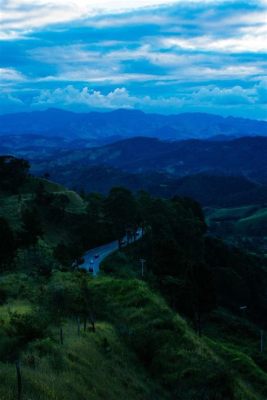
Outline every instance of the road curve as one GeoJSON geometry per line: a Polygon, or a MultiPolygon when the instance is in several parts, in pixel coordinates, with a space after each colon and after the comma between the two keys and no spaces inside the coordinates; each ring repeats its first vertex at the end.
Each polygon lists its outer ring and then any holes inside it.
{"type": "MultiPolygon", "coordinates": [[[[100,267],[100,265],[105,258],[111,254],[119,249],[119,246],[118,241],[114,241],[107,244],[91,249],[85,253],[83,257],[84,261],[80,266],[80,268],[82,268],[90,272],[95,276],[99,273],[100,267]]],[[[136,237],[136,240],[139,240],[142,236],[142,230],[138,229],[136,237]]],[[[125,237],[124,239],[125,243],[127,241],[125,237]]],[[[128,245],[124,245],[124,247],[126,246],[128,245]]]]}

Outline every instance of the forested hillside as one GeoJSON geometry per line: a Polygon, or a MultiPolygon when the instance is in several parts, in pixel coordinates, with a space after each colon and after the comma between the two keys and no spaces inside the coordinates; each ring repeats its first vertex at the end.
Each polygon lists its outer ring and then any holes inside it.
{"type": "Polygon", "coordinates": [[[238,139],[221,141],[203,140],[163,141],[154,138],[136,137],[96,148],[62,149],[56,152],[50,157],[44,157],[41,161],[38,156],[36,162],[33,157],[33,171],[47,171],[53,174],[61,174],[64,178],[64,168],[69,171],[96,166],[106,166],[118,168],[124,171],[135,173],[157,171],[168,173],[175,177],[179,177],[199,173],[206,173],[218,175],[246,176],[259,182],[266,182],[266,167],[267,137],[243,137],[238,139]]]}
{"type": "Polygon", "coordinates": [[[267,295],[267,264],[265,259],[244,253],[209,235],[202,210],[198,203],[188,198],[176,197],[169,199],[157,198],[143,191],[134,194],[122,187],[114,187],[106,196],[95,193],[80,195],[52,182],[29,175],[29,164],[23,160],[10,157],[0,157],[0,164],[0,365],[0,400],[12,400],[21,392],[22,398],[36,400],[127,399],[168,400],[263,400],[267,395],[267,354],[263,343],[266,327],[267,295]],[[130,238],[138,228],[143,230],[142,238],[108,257],[102,265],[100,274],[95,278],[83,268],[83,255],[86,250],[116,239],[130,238]],[[144,259],[144,270],[141,269],[140,259],[144,259]],[[21,373],[21,387],[16,373],[21,373]]]}

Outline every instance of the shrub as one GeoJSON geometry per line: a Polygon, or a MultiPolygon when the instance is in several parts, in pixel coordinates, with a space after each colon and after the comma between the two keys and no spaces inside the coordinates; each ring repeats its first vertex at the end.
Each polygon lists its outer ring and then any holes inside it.
{"type": "Polygon", "coordinates": [[[38,311],[34,311],[26,314],[20,314],[16,313],[16,312],[12,314],[10,319],[9,334],[12,337],[17,337],[22,346],[33,340],[43,338],[47,333],[48,318],[46,314],[42,312],[38,311]]]}

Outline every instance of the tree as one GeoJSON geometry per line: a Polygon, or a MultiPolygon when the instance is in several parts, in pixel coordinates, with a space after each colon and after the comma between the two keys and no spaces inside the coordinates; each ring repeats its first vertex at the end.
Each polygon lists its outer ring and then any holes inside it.
{"type": "Polygon", "coordinates": [[[134,229],[137,219],[137,203],[132,193],[128,190],[120,187],[116,187],[111,190],[106,200],[105,205],[105,210],[107,219],[112,223],[114,233],[118,240],[121,240],[124,236],[128,227],[134,229]]]}
{"type": "Polygon", "coordinates": [[[57,194],[57,195],[48,193],[50,194],[51,199],[48,210],[49,210],[49,214],[50,218],[54,221],[61,222],[64,218],[66,214],[66,208],[70,202],[69,198],[67,195],[63,194],[57,194]]]}
{"type": "Polygon", "coordinates": [[[64,266],[70,268],[73,264],[74,262],[77,266],[81,263],[80,261],[84,252],[84,250],[80,243],[76,242],[72,242],[69,246],[63,243],[59,243],[54,250],[54,255],[57,260],[64,266]]]}
{"type": "Polygon", "coordinates": [[[10,264],[14,258],[17,247],[17,245],[16,240],[7,220],[3,218],[0,218],[0,267],[4,268],[10,264]]]}
{"type": "Polygon", "coordinates": [[[22,231],[20,236],[21,240],[21,244],[26,247],[31,246],[35,246],[38,240],[38,238],[42,236],[43,234],[42,224],[38,212],[36,208],[31,208],[33,209],[27,209],[23,211],[22,216],[22,231]]]}
{"type": "Polygon", "coordinates": [[[13,193],[17,193],[19,188],[25,181],[28,176],[30,165],[26,160],[20,159],[10,156],[0,156],[0,190],[9,191],[13,193]]]}
{"type": "Polygon", "coordinates": [[[36,188],[35,193],[35,202],[37,205],[48,206],[52,203],[54,196],[53,194],[48,192],[45,188],[45,186],[43,182],[39,182],[36,188]]]}
{"type": "Polygon", "coordinates": [[[51,176],[49,172],[45,172],[43,175],[44,178],[48,180],[51,176]]]}

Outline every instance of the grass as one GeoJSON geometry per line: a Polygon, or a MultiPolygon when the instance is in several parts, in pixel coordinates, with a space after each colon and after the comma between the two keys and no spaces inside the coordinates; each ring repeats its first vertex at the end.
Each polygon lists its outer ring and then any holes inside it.
{"type": "MultiPolygon", "coordinates": [[[[138,400],[155,399],[159,398],[156,393],[157,388],[137,361],[134,355],[123,345],[113,327],[106,323],[98,323],[96,333],[86,332],[78,336],[75,323],[68,321],[64,328],[65,341],[62,347],[55,339],[46,339],[38,341],[32,344],[22,358],[23,398],[35,400],[89,400],[115,400],[119,399],[138,400]]],[[[15,398],[16,386],[16,374],[14,365],[0,364],[0,400],[10,400],[15,398]]],[[[165,398],[161,390],[161,399],[165,398]]],[[[56,332],[53,333],[56,339],[56,332]]]]}
{"type": "Polygon", "coordinates": [[[222,357],[225,361],[236,373],[240,373],[244,378],[244,382],[252,382],[261,389],[265,396],[267,395],[267,375],[266,371],[267,363],[267,356],[266,351],[260,354],[260,328],[249,321],[245,318],[238,317],[223,309],[218,309],[212,313],[205,329],[206,337],[205,339],[207,344],[222,357]]]}
{"type": "Polygon", "coordinates": [[[251,206],[247,206],[232,208],[212,208],[206,209],[206,213],[208,222],[211,221],[236,221],[240,219],[248,217],[252,215],[260,209],[260,207],[259,206],[249,205],[251,206]]]}
{"type": "Polygon", "coordinates": [[[266,203],[262,205],[253,205],[235,208],[224,208],[220,209],[216,208],[208,208],[205,210],[207,223],[210,228],[211,233],[221,237],[230,244],[233,244],[252,254],[260,254],[263,256],[267,257],[266,248],[267,250],[267,210],[266,203]]]}
{"type": "Polygon", "coordinates": [[[135,280],[123,280],[108,278],[98,278],[92,282],[92,290],[101,295],[102,303],[107,304],[108,314],[110,319],[137,354],[142,363],[144,363],[152,375],[157,380],[173,394],[174,398],[188,399],[219,399],[223,400],[230,399],[242,400],[262,399],[262,395],[265,391],[264,386],[267,382],[267,376],[254,362],[251,357],[241,351],[228,349],[218,342],[218,348],[216,345],[217,341],[212,339],[199,339],[183,319],[171,311],[162,298],[149,290],[145,283],[135,280]],[[239,361],[234,362],[238,353],[239,361]],[[261,375],[255,380],[258,371],[261,375]]]}
{"type": "Polygon", "coordinates": [[[235,234],[247,236],[267,236],[267,208],[264,206],[261,207],[252,205],[249,206],[234,208],[210,209],[206,210],[206,215],[208,224],[224,222],[229,222],[233,223],[232,230],[232,234],[235,234]]]}
{"type": "Polygon", "coordinates": [[[26,314],[30,312],[32,310],[32,306],[31,303],[26,300],[22,301],[23,300],[14,300],[0,306],[1,325],[2,324],[8,324],[9,322],[10,317],[12,313],[22,314],[26,314]]]}
{"type": "MultiPolygon", "coordinates": [[[[217,310],[208,322],[204,338],[199,338],[185,320],[171,309],[160,295],[149,288],[145,282],[133,278],[123,279],[100,276],[89,280],[91,304],[97,317],[95,333],[88,329],[78,335],[77,324],[74,319],[65,319],[63,326],[64,344],[59,344],[59,327],[51,325],[44,338],[31,341],[24,350],[21,356],[21,363],[23,382],[23,398],[34,400],[101,400],[105,399],[150,400],[168,400],[172,399],[187,400],[263,400],[266,395],[267,376],[262,365],[267,362],[264,356],[258,360],[257,355],[258,338],[256,327],[224,310],[217,310]]],[[[34,282],[24,274],[8,274],[1,277],[1,285],[6,291],[8,298],[6,303],[0,307],[1,316],[4,321],[0,330],[1,343],[5,343],[3,339],[3,328],[9,324],[10,311],[20,314],[29,313],[35,308],[36,298],[30,288],[36,292],[45,282],[37,280],[34,282]]],[[[0,400],[14,400],[16,392],[16,373],[14,363],[10,362],[6,363],[0,362],[0,400]]],[[[48,285],[62,285],[71,292],[76,288],[78,275],[56,271],[49,280],[48,285]]]]}
{"type": "Polygon", "coordinates": [[[257,211],[252,215],[248,217],[240,219],[235,226],[235,232],[239,234],[254,236],[267,236],[267,209],[263,209],[257,211]]]}

